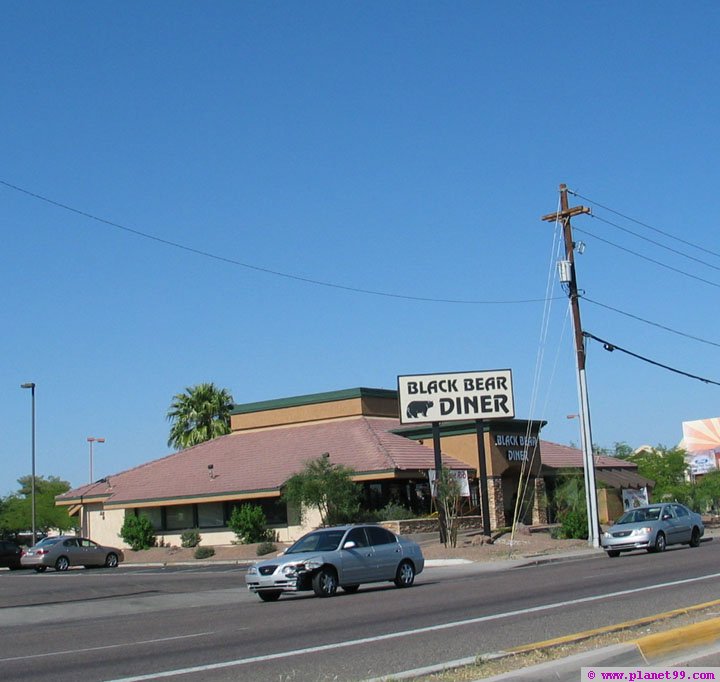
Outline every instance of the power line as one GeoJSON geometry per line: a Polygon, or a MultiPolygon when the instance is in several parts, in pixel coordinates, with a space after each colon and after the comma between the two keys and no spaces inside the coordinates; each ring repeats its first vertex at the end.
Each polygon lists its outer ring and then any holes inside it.
{"type": "Polygon", "coordinates": [[[159,237],[106,219],[49,198],[0,179],[0,184],[6,187],[41,201],[111,227],[160,244],[218,261],[275,276],[314,285],[347,291],[354,293],[421,302],[452,304],[487,305],[501,305],[535,303],[545,303],[546,299],[493,300],[451,299],[416,296],[349,286],[288,273],[240,261],[159,237]]]}
{"type": "Polygon", "coordinates": [[[588,235],[602,242],[642,259],[660,266],[667,269],[718,288],[720,288],[720,284],[710,281],[682,270],[643,255],[637,252],[605,239],[587,230],[579,228],[575,228],[575,232],[580,232],[588,235]]]}
{"type": "Polygon", "coordinates": [[[583,332],[583,337],[592,339],[602,344],[605,349],[610,352],[617,350],[648,363],[678,374],[701,381],[705,383],[720,386],[720,382],[697,376],[660,363],[638,354],[632,352],[608,341],[602,339],[588,332],[583,332]]]}
{"type": "Polygon", "coordinates": [[[611,306],[593,300],[582,294],[581,295],[582,299],[593,304],[604,308],[647,324],[664,330],[693,340],[720,348],[720,343],[718,343],[694,336],[643,318],[611,306]]]}
{"type": "Polygon", "coordinates": [[[717,266],[668,246],[657,241],[644,236],[606,219],[591,213],[591,217],[614,227],[638,238],[644,240],[661,248],[713,269],[720,271],[720,266],[717,266]]]}
{"type": "Polygon", "coordinates": [[[720,257],[720,253],[709,249],[679,237],[641,221],[626,215],[616,210],[602,204],[594,200],[584,196],[568,188],[568,192],[579,198],[583,199],[601,208],[632,222],[655,232],[684,244],[692,247],[709,254],[720,257]]]}

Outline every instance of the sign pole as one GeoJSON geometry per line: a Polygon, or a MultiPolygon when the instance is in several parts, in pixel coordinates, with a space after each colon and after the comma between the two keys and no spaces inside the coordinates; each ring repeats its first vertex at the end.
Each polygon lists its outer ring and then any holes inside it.
{"type": "Polygon", "coordinates": [[[438,511],[439,529],[439,538],[441,543],[447,545],[447,530],[445,512],[444,508],[439,501],[439,496],[437,495],[442,468],[442,460],[440,440],[440,423],[435,420],[432,424],[432,430],[434,451],[435,473],[435,496],[438,501],[437,507],[438,511]]]}
{"type": "Polygon", "coordinates": [[[486,455],[486,451],[484,439],[484,420],[476,420],[476,430],[478,450],[479,474],[479,481],[481,500],[481,508],[483,527],[483,532],[486,537],[491,535],[490,515],[488,493],[486,455]]]}

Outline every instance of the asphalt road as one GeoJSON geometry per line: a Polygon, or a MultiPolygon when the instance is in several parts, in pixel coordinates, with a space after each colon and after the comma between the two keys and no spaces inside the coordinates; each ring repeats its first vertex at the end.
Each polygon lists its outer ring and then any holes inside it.
{"type": "Polygon", "coordinates": [[[0,572],[0,679],[34,681],[152,679],[302,682],[360,680],[516,646],[720,598],[720,542],[710,542],[697,549],[677,548],[656,556],[640,552],[611,559],[600,553],[573,560],[518,568],[501,568],[479,564],[425,570],[412,589],[400,590],[388,585],[365,587],[355,594],[320,599],[304,594],[265,604],[244,589],[243,569],[233,566],[89,570],[72,570],[66,573],[0,572]]]}

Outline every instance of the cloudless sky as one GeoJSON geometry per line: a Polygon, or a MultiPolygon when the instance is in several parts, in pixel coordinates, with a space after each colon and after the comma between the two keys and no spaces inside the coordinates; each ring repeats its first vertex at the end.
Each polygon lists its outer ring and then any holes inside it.
{"type": "MultiPolygon", "coordinates": [[[[168,454],[166,412],[174,394],[206,380],[228,389],[238,403],[356,387],[395,388],[398,374],[511,368],[517,417],[547,420],[543,439],[579,444],[578,404],[568,300],[556,280],[557,234],[540,216],[557,210],[560,182],[586,198],[570,197],[571,204],[593,205],[594,215],[574,218],[575,238],[587,244],[577,266],[584,329],[638,356],[720,382],[717,318],[720,269],[717,211],[720,5],[715,3],[437,2],[4,2],[0,30],[0,192],[2,323],[0,339],[0,495],[17,490],[17,478],[30,473],[30,393],[20,383],[37,383],[37,475],[58,475],[75,486],[88,482],[88,435],[107,439],[93,450],[96,479],[168,454]]],[[[682,437],[682,421],[719,416],[719,386],[691,379],[589,341],[587,371],[594,442],[611,449],[616,442],[675,446],[682,437]]]]}

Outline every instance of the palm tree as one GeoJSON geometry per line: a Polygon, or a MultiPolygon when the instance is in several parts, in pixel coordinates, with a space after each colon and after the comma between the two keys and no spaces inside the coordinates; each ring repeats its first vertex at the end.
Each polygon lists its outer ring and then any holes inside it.
{"type": "Polygon", "coordinates": [[[212,439],[230,432],[230,411],[234,404],[231,394],[225,389],[218,388],[212,383],[202,383],[195,386],[186,388],[184,392],[175,395],[166,416],[169,421],[173,422],[167,444],[176,449],[183,449],[212,439]]]}

